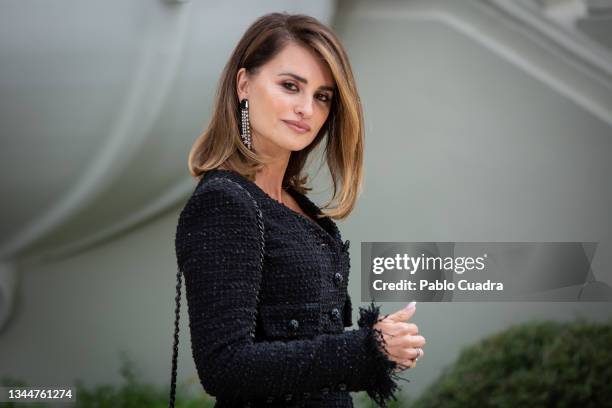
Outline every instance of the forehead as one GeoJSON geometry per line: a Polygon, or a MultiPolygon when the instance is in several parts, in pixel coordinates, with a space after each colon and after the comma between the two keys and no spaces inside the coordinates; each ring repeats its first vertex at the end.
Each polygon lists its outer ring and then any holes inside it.
{"type": "Polygon", "coordinates": [[[331,72],[326,62],[314,50],[294,43],[290,43],[283,48],[276,56],[265,64],[262,68],[270,75],[276,76],[282,73],[292,73],[308,80],[308,84],[317,87],[324,85],[333,86],[334,82],[331,72]]]}

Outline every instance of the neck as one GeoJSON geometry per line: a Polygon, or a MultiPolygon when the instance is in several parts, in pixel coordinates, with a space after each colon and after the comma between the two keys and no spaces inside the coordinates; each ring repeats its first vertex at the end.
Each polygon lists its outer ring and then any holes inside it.
{"type": "Polygon", "coordinates": [[[288,163],[288,160],[281,160],[269,163],[264,166],[262,170],[257,173],[255,179],[255,183],[265,192],[271,197],[283,204],[285,195],[283,192],[283,180],[288,163]]]}

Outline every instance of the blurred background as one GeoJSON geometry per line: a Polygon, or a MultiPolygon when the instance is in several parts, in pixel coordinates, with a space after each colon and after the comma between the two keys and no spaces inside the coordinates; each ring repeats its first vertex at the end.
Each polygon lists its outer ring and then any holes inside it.
{"type": "MultiPolygon", "coordinates": [[[[170,380],[176,270],[174,235],[179,213],[197,183],[187,172],[187,152],[209,120],[218,77],[239,37],[258,16],[275,11],[310,14],[334,28],[346,46],[364,105],[366,132],[364,191],[352,216],[338,223],[344,239],[351,239],[351,292],[357,319],[360,289],[360,241],[476,241],[483,242],[590,241],[599,243],[591,264],[596,279],[612,286],[612,39],[612,2],[591,0],[227,1],[175,0],[92,1],[0,0],[0,204],[0,376],[19,379],[32,386],[122,384],[120,354],[127,353],[138,368],[137,379],[161,388],[164,397],[170,380]]],[[[428,342],[416,369],[403,372],[402,392],[408,399],[421,397],[470,346],[498,332],[537,319],[559,323],[581,318],[592,324],[610,322],[612,303],[598,302],[418,303],[414,321],[428,342]]],[[[183,296],[177,382],[193,395],[201,392],[191,355],[185,300],[183,296]]],[[[329,196],[326,175],[315,170],[312,199],[321,205],[329,196]]],[[[382,303],[382,311],[389,314],[404,304],[382,303]]],[[[609,369],[596,375],[612,380],[609,369]]],[[[594,384],[585,395],[599,391],[594,384]]]]}

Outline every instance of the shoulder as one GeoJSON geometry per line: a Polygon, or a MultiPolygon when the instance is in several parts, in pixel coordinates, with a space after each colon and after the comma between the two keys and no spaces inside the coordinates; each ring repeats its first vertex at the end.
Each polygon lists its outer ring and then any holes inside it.
{"type": "Polygon", "coordinates": [[[181,214],[181,218],[190,218],[190,216],[207,217],[246,217],[250,218],[256,214],[256,208],[252,198],[248,191],[239,183],[226,177],[215,175],[209,177],[205,177],[200,180],[188,200],[181,214]]]}
{"type": "Polygon", "coordinates": [[[198,197],[202,196],[210,198],[218,198],[220,197],[241,202],[245,202],[249,200],[250,196],[247,190],[239,183],[227,177],[214,175],[209,177],[204,178],[199,181],[194,191],[193,196],[198,197]]]}
{"type": "Polygon", "coordinates": [[[181,264],[191,251],[212,246],[222,246],[228,243],[254,239],[259,233],[258,213],[249,195],[241,185],[224,178],[208,178],[200,180],[179,215],[175,236],[175,243],[177,255],[181,264]]]}

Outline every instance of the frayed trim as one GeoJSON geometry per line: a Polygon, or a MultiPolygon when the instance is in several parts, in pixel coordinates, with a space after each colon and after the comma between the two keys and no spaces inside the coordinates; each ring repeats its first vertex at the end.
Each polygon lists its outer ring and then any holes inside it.
{"type": "Polygon", "coordinates": [[[372,300],[370,305],[366,308],[360,307],[359,309],[360,317],[358,321],[358,327],[371,327],[378,322],[379,318],[380,310],[380,306],[376,306],[372,300]]]}
{"type": "Polygon", "coordinates": [[[372,327],[379,321],[380,306],[375,306],[373,301],[367,308],[359,307],[360,317],[357,325],[368,330],[365,342],[367,354],[373,356],[375,361],[374,365],[378,369],[373,371],[373,379],[371,387],[366,391],[369,397],[377,403],[382,408],[387,408],[387,400],[392,400],[397,401],[397,397],[393,394],[399,390],[398,381],[400,380],[410,382],[410,381],[397,375],[398,374],[393,372],[398,365],[395,361],[388,359],[386,352],[386,344],[381,331],[372,327]],[[385,349],[385,353],[380,349],[385,349]]]}

